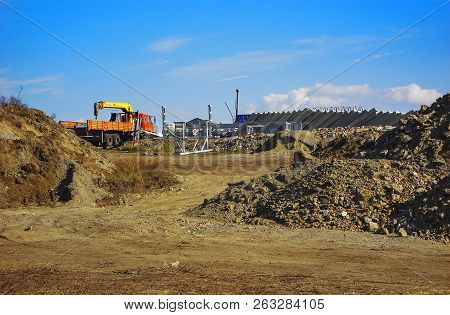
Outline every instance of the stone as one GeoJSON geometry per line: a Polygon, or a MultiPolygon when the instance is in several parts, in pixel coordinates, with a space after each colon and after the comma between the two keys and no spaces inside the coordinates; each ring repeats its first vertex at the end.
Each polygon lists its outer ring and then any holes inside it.
{"type": "Polygon", "coordinates": [[[379,153],[379,155],[383,156],[387,156],[389,152],[386,148],[385,150],[381,150],[379,153]]]}
{"type": "Polygon", "coordinates": [[[400,139],[402,143],[407,143],[411,141],[412,139],[412,137],[406,134],[405,134],[403,135],[402,135],[400,139]]]}
{"type": "Polygon", "coordinates": [[[306,162],[306,161],[311,159],[311,156],[303,151],[296,151],[298,152],[294,152],[294,167],[299,167],[306,162]]]}
{"type": "Polygon", "coordinates": [[[384,227],[389,233],[393,233],[395,229],[394,225],[392,224],[388,224],[384,225],[384,227]]]}
{"type": "Polygon", "coordinates": [[[369,222],[366,226],[367,230],[371,232],[374,232],[378,230],[379,229],[379,225],[377,223],[373,222],[369,222]]]}
{"type": "Polygon", "coordinates": [[[408,235],[407,231],[403,228],[399,228],[397,231],[397,235],[401,237],[407,237],[408,235]]]}
{"type": "Polygon", "coordinates": [[[399,194],[403,192],[403,188],[402,186],[397,184],[394,184],[393,183],[392,188],[394,192],[394,193],[399,194]]]}

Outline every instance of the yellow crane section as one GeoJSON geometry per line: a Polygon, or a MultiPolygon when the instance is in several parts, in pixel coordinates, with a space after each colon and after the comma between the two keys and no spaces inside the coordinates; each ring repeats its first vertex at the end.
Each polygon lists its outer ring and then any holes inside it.
{"type": "Polygon", "coordinates": [[[128,118],[131,122],[133,109],[131,104],[126,102],[120,102],[108,101],[104,100],[102,101],[96,102],[94,105],[94,114],[97,120],[97,118],[100,110],[105,109],[117,109],[121,110],[126,114],[128,115],[128,118]]]}
{"type": "Polygon", "coordinates": [[[94,105],[94,112],[95,116],[98,116],[98,111],[102,109],[119,109],[123,111],[125,113],[129,113],[133,112],[133,109],[131,104],[126,102],[121,102],[107,101],[103,100],[103,101],[96,102],[94,105]]]}

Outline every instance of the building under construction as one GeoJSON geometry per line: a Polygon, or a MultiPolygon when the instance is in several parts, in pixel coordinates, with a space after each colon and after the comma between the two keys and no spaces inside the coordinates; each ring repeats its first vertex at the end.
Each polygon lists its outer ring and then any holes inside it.
{"type": "Polygon", "coordinates": [[[374,110],[364,110],[360,107],[326,107],[322,108],[310,108],[289,112],[277,112],[255,113],[248,116],[243,123],[239,124],[239,133],[246,133],[260,132],[265,133],[274,133],[281,130],[309,130],[321,128],[351,127],[366,126],[384,126],[397,124],[399,119],[410,114],[406,114],[397,112],[385,112],[374,110]]]}

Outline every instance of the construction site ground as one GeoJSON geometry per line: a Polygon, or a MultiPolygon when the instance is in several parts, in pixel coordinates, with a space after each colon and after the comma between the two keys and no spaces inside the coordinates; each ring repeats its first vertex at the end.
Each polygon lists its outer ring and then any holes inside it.
{"type": "Polygon", "coordinates": [[[448,268],[450,253],[448,245],[418,238],[377,235],[371,233],[321,229],[292,229],[280,226],[272,227],[221,222],[211,219],[186,216],[185,211],[222,191],[228,183],[252,178],[292,163],[292,153],[235,154],[231,155],[149,156],[108,152],[110,158],[146,159],[181,176],[183,183],[166,190],[142,195],[125,205],[101,207],[45,207],[4,209],[0,211],[0,292],[10,294],[258,294],[450,294],[450,282],[448,268]]]}

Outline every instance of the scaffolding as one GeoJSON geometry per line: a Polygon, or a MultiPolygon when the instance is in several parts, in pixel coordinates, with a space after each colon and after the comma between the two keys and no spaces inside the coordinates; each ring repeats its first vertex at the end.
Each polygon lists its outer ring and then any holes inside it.
{"type": "Polygon", "coordinates": [[[212,152],[212,149],[209,149],[209,139],[211,135],[211,125],[212,111],[211,105],[208,105],[208,119],[205,123],[205,128],[204,139],[199,131],[197,135],[195,142],[191,151],[187,151],[186,144],[187,139],[186,134],[186,122],[174,122],[174,131],[171,131],[166,123],[165,106],[162,107],[162,120],[163,130],[162,132],[164,137],[172,137],[175,143],[174,154],[177,155],[186,155],[203,153],[212,152]],[[181,129],[181,134],[176,131],[181,129]]]}

